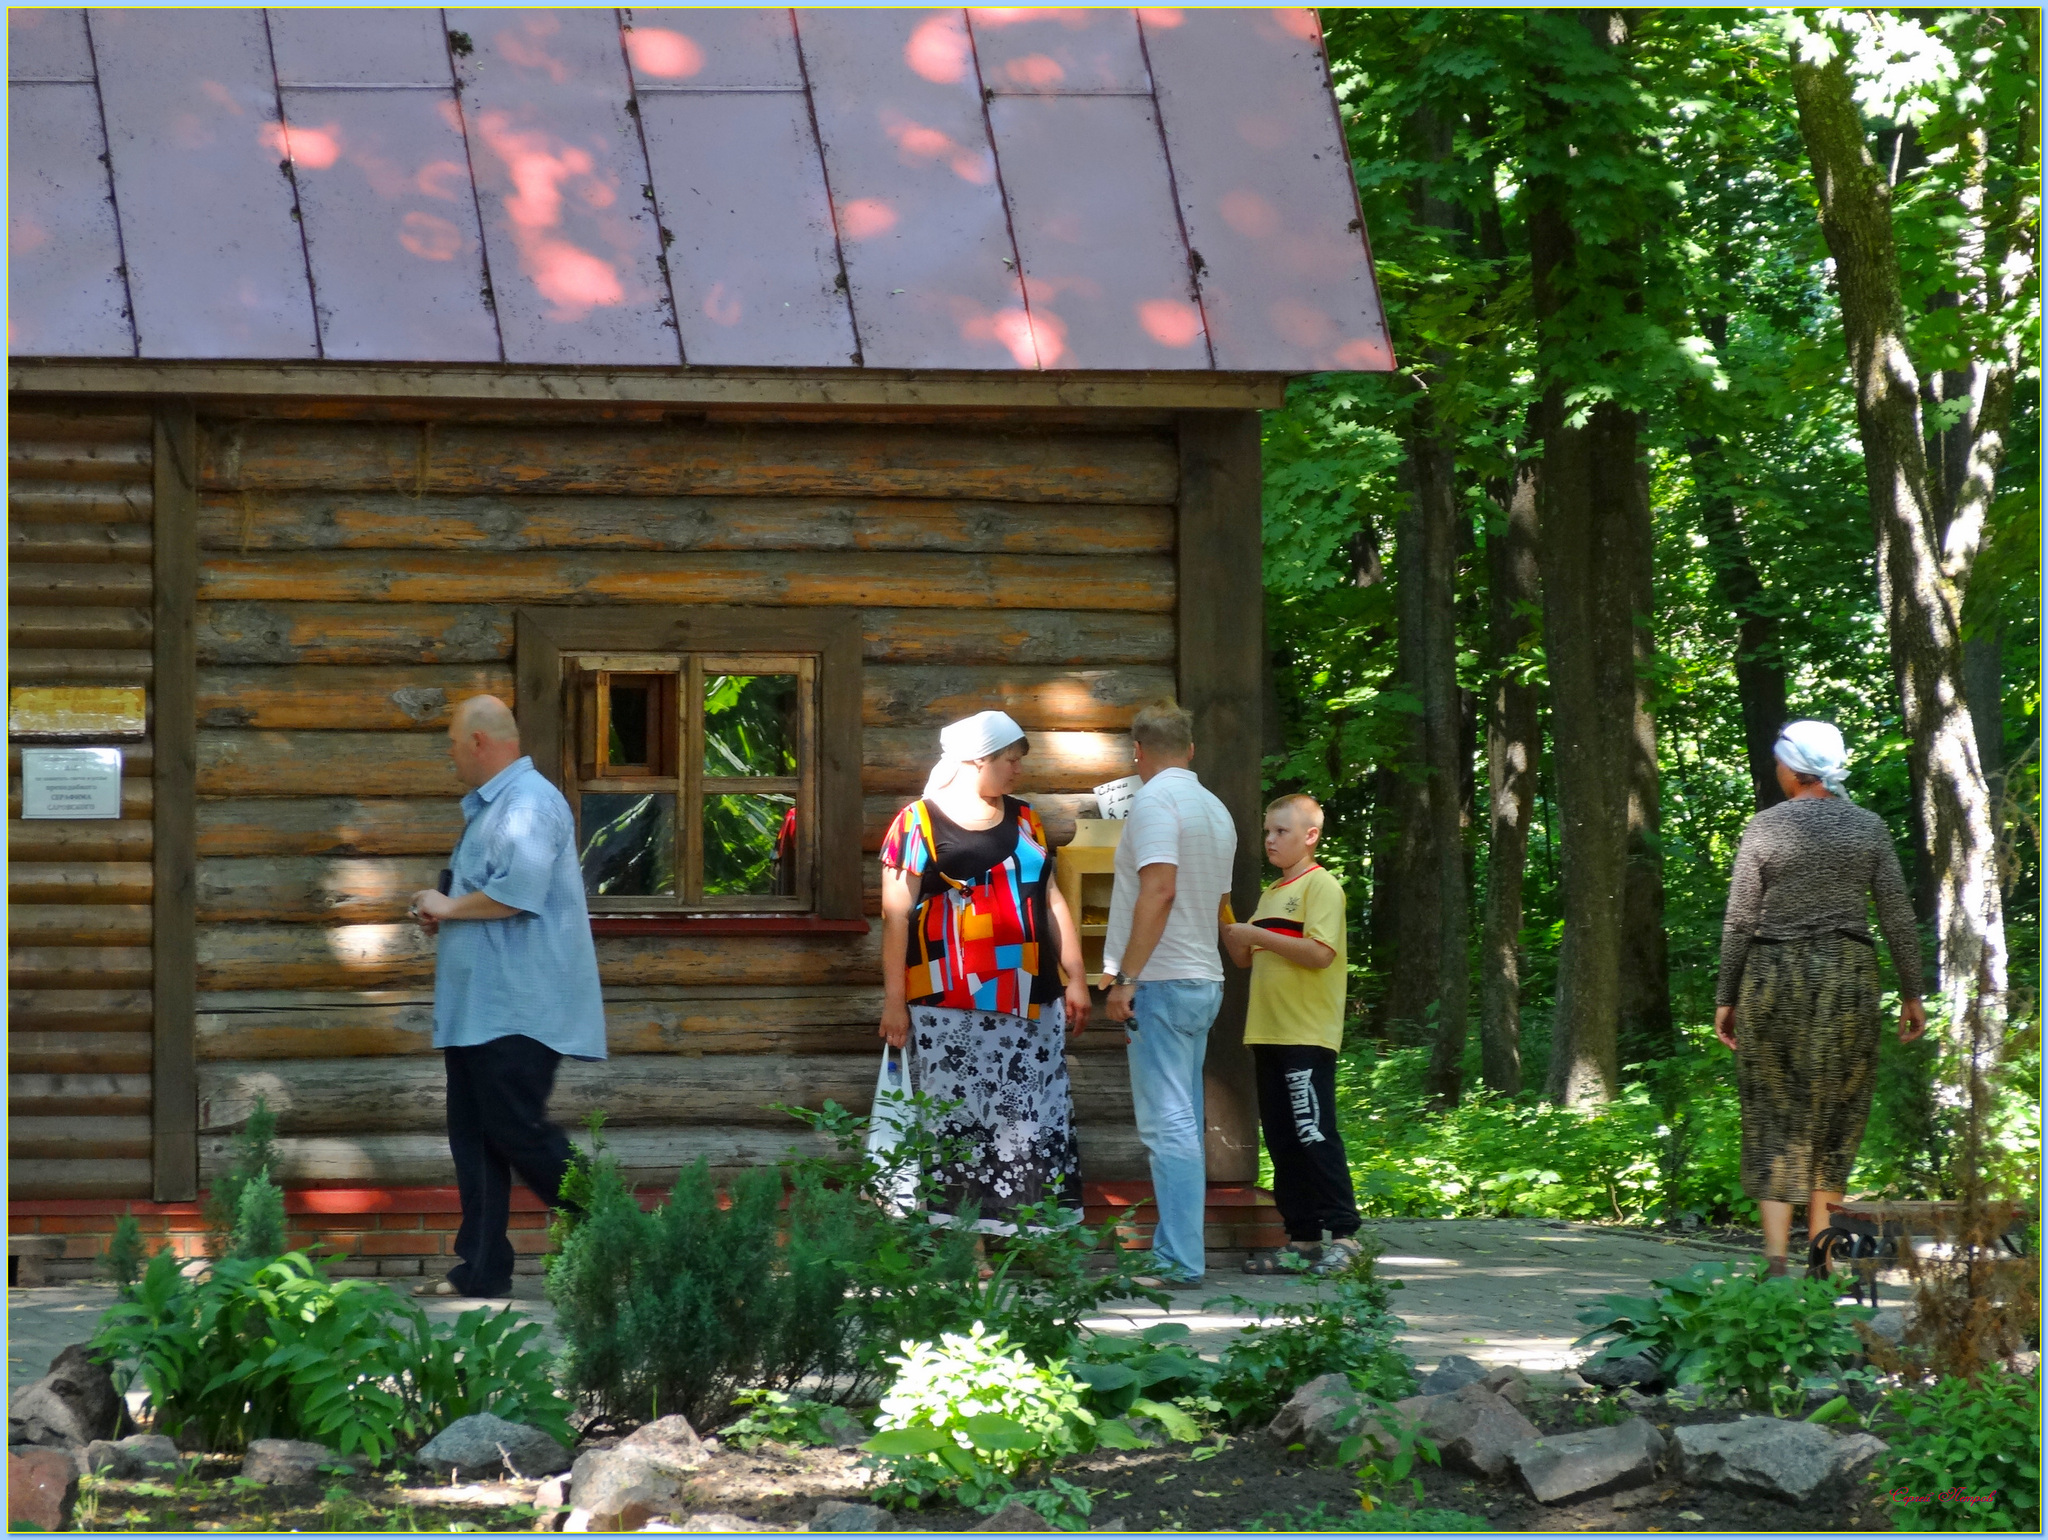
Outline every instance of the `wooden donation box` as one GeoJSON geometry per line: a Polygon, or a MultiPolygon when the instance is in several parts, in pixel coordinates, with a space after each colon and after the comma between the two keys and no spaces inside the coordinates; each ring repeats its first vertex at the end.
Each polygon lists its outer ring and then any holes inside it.
{"type": "Polygon", "coordinates": [[[1092,984],[1098,981],[1103,967],[1104,940],[1108,926],[1116,850],[1126,823],[1123,819],[1077,818],[1074,839],[1056,852],[1056,880],[1081,934],[1085,968],[1092,984]]]}

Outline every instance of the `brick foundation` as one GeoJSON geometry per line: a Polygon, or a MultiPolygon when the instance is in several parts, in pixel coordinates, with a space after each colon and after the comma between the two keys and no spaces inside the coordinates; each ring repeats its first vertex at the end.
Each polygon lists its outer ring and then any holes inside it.
{"type": "MultiPolygon", "coordinates": [[[[442,1273],[452,1262],[452,1245],[461,1214],[454,1187],[289,1190],[284,1194],[290,1247],[322,1251],[336,1276],[417,1277],[442,1273]]],[[[52,1284],[92,1279],[121,1213],[133,1212],[149,1249],[168,1243],[180,1258],[203,1256],[205,1227],[199,1202],[162,1204],[111,1199],[11,1200],[8,1234],[64,1236],[63,1255],[44,1262],[45,1279],[52,1284]]],[[[1286,1238],[1268,1192],[1254,1187],[1215,1185],[1209,1187],[1204,1238],[1216,1261],[1227,1262],[1249,1250],[1283,1244],[1286,1238]]],[[[1101,1225],[1131,1207],[1139,1211],[1120,1234],[1126,1247],[1150,1246],[1150,1182],[1085,1183],[1084,1206],[1088,1223],[1101,1225]]],[[[546,1209],[531,1192],[514,1189],[509,1228],[519,1274],[537,1274],[548,1246],[546,1209]]],[[[653,1208],[666,1197],[666,1189],[646,1189],[636,1194],[644,1207],[653,1208]]],[[[11,1259],[9,1285],[16,1282],[11,1259]]]]}

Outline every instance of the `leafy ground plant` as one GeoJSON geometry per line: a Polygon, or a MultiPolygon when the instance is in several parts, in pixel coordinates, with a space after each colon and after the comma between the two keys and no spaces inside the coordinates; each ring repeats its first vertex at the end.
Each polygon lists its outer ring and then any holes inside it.
{"type": "Polygon", "coordinates": [[[851,1412],[839,1406],[794,1397],[775,1390],[756,1389],[739,1392],[733,1399],[735,1407],[744,1408],[743,1414],[720,1430],[721,1439],[746,1450],[764,1442],[827,1447],[838,1442],[840,1434],[861,1428],[851,1412]]]}
{"type": "Polygon", "coordinates": [[[1893,1524],[1899,1530],[2039,1531],[2041,1525],[2040,1492],[2041,1405],[2039,1371],[2025,1375],[1992,1369],[1975,1380],[1948,1377],[1929,1386],[1900,1388],[1885,1400],[1874,1422],[1891,1447],[1878,1472],[1878,1485],[1893,1524]]]}
{"type": "Polygon", "coordinates": [[[1385,1404],[1415,1393],[1413,1364],[1394,1348],[1394,1337],[1405,1324],[1385,1309],[1391,1291],[1402,1285],[1379,1278],[1369,1251],[1344,1272],[1317,1281],[1305,1296],[1276,1305],[1230,1296],[1229,1304],[1258,1321],[1236,1333],[1221,1355],[1220,1371],[1210,1391],[1236,1426],[1269,1421],[1297,1388],[1322,1374],[1345,1373],[1362,1395],[1385,1404]]]}
{"type": "Polygon", "coordinates": [[[1833,1280],[1769,1276],[1762,1262],[1737,1268],[1719,1262],[1698,1265],[1680,1278],[1651,1280],[1660,1293],[1647,1299],[1611,1294],[1579,1315],[1590,1328],[1577,1345],[1608,1339],[1596,1357],[1615,1360],[1641,1354],[1652,1358],[1669,1385],[1699,1385],[1742,1394],[1759,1410],[1772,1408],[1773,1399],[1800,1391],[1808,1380],[1834,1375],[1861,1347],[1852,1322],[1874,1317],[1873,1309],[1838,1304],[1840,1289],[1833,1280]]]}
{"type": "Polygon", "coordinates": [[[486,1407],[569,1442],[568,1404],[555,1389],[537,1326],[512,1324],[486,1310],[468,1312],[450,1327],[435,1327],[416,1306],[367,1279],[330,1279],[317,1262],[297,1252],[266,1260],[223,1257],[203,1279],[188,1279],[168,1249],[154,1256],[132,1296],[109,1308],[91,1344],[96,1358],[131,1366],[150,1392],[159,1431],[213,1450],[232,1450],[263,1437],[304,1438],[380,1462],[463,1414],[486,1407]]]}

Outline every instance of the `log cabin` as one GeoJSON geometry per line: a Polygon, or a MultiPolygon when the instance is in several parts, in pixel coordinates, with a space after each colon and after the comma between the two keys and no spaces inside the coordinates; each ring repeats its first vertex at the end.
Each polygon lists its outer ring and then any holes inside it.
{"type": "MultiPolygon", "coordinates": [[[[84,1270],[122,1210],[190,1250],[201,1196],[260,1095],[274,1112],[295,1240],[327,1242],[354,1271],[416,1274],[446,1253],[455,1207],[431,1028],[432,946],[405,917],[410,893],[434,884],[462,822],[444,735],[451,706],[480,691],[514,702],[527,748],[577,805],[613,1057],[564,1065],[553,1108],[565,1124],[602,1109],[612,1152],[649,1189],[701,1158],[720,1170],[775,1160],[805,1134],[776,1104],[867,1106],[876,1067],[880,834],[921,784],[945,720],[999,705],[1031,734],[1023,788],[1061,841],[1129,762],[1126,726],[1138,705],[1175,695],[1197,716],[1198,771],[1240,821],[1239,912],[1258,887],[1262,656],[1259,411],[1281,405],[1289,375],[1394,366],[1313,10],[14,10],[9,12],[9,1234],[68,1236],[53,1277],[84,1270]],[[95,748],[104,817],[51,817],[50,748],[95,748]]],[[[1215,1219],[1256,1218],[1257,1141],[1238,983],[1211,1041],[1207,1102],[1215,1219]]],[[[1097,1202],[1143,1195],[1120,1031],[1093,1030],[1073,1044],[1084,1175],[1097,1202]]],[[[538,1204],[515,1216],[540,1250],[538,1204]]]]}

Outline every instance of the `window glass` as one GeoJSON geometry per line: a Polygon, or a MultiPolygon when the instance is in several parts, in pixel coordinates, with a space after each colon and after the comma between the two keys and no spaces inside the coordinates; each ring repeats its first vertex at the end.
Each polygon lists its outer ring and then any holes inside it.
{"type": "Polygon", "coordinates": [[[716,795],[705,798],[703,813],[704,847],[704,891],[707,896],[769,896],[795,893],[795,798],[789,795],[769,793],[716,795]]]}
{"type": "Polygon", "coordinates": [[[613,679],[609,687],[609,735],[608,760],[611,767],[646,766],[650,764],[648,749],[651,688],[648,681],[613,679]]]}
{"type": "Polygon", "coordinates": [[[779,777],[797,774],[797,715],[799,703],[798,677],[794,674],[709,675],[704,682],[704,748],[703,773],[708,777],[779,777]]]}
{"type": "Polygon", "coordinates": [[[582,833],[581,860],[587,894],[611,897],[673,895],[677,892],[676,849],[676,794],[670,793],[585,792],[581,794],[582,833]]]}

